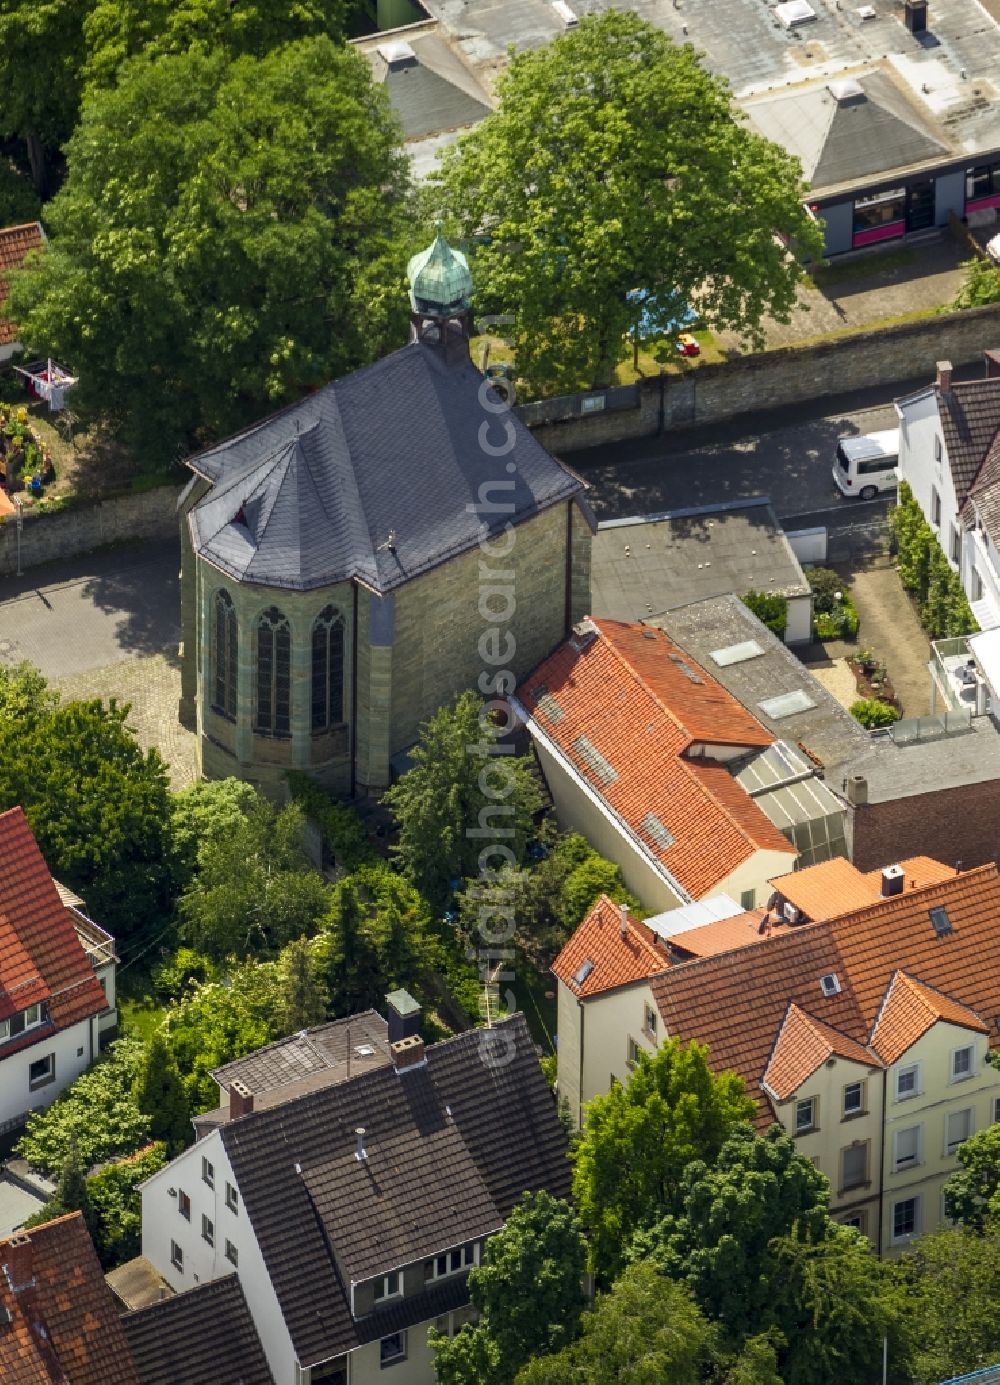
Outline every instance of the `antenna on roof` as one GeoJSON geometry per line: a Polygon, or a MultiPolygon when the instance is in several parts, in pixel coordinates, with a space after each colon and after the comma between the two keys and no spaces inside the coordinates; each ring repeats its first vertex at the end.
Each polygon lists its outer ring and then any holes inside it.
{"type": "Polygon", "coordinates": [[[376,552],[387,551],[395,554],[397,545],[397,531],[393,528],[389,528],[387,539],[377,547],[376,552]]]}

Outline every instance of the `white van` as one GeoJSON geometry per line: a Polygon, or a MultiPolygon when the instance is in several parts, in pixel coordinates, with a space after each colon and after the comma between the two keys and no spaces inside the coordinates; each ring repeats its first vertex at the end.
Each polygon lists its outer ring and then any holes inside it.
{"type": "Polygon", "coordinates": [[[846,437],[839,440],[836,452],[836,461],[832,471],[834,482],[843,496],[871,500],[881,492],[895,489],[898,483],[899,429],[891,429],[866,435],[846,437]]]}

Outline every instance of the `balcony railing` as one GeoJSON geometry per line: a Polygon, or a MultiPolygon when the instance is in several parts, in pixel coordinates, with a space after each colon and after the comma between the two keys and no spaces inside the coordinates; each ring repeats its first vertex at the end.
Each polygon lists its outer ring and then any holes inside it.
{"type": "Polygon", "coordinates": [[[96,924],[76,913],[73,919],[78,938],[91,964],[95,971],[116,961],[114,939],[96,924]]]}
{"type": "Polygon", "coordinates": [[[932,690],[935,695],[932,705],[936,707],[942,702],[944,712],[967,713],[969,717],[975,715],[982,677],[974,666],[968,639],[961,636],[934,641],[931,645],[931,659],[928,665],[932,680],[932,690]],[[965,671],[971,668],[975,672],[975,679],[966,679],[965,671]]]}

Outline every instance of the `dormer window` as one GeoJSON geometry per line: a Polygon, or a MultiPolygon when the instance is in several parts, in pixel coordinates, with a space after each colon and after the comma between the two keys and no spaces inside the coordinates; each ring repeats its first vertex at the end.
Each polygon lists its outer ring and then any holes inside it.
{"type": "Polygon", "coordinates": [[[476,1242],[444,1253],[425,1263],[425,1279],[435,1280],[452,1276],[479,1264],[479,1243],[476,1242]]]}
{"type": "Polygon", "coordinates": [[[401,1296],[402,1291],[401,1286],[400,1275],[398,1271],[394,1271],[381,1277],[374,1282],[374,1297],[376,1304],[401,1296]]]}

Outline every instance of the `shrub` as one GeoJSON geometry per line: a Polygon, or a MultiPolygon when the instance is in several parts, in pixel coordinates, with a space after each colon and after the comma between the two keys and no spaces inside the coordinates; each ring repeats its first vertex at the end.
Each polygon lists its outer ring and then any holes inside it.
{"type": "Polygon", "coordinates": [[[369,842],[368,833],[363,821],[354,809],[333,799],[318,785],[301,772],[293,771],[287,775],[292,798],[317,825],[336,867],[348,872],[378,860],[377,853],[369,842]]]}
{"type": "Polygon", "coordinates": [[[878,698],[870,698],[856,700],[849,709],[850,713],[867,729],[873,729],[893,724],[898,718],[898,714],[894,707],[878,698]]]}
{"type": "Polygon", "coordinates": [[[897,552],[897,569],[904,587],[913,593],[918,606],[921,623],[932,639],[973,634],[978,627],[958,577],[948,562],[933,530],[925,519],[908,483],[900,482],[897,507],[890,514],[890,526],[897,552]]]}
{"type": "Polygon", "coordinates": [[[845,584],[843,579],[831,569],[819,567],[806,567],[805,574],[814,596],[814,609],[816,613],[833,613],[843,598],[845,584]]]}
{"type": "Polygon", "coordinates": [[[749,591],[741,597],[743,602],[761,621],[768,629],[780,639],[784,638],[787,619],[787,601],[784,597],[764,592],[749,591]]]}

